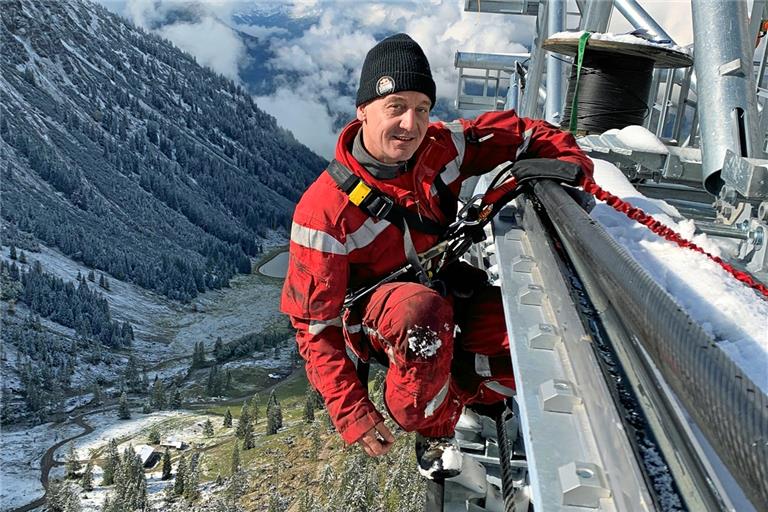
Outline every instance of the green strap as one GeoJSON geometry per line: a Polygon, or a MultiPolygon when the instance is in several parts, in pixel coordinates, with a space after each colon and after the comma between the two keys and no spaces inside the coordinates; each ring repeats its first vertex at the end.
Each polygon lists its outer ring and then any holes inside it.
{"type": "Polygon", "coordinates": [[[586,32],[579,37],[577,62],[576,84],[575,84],[570,116],[569,131],[573,133],[576,129],[577,125],[578,99],[578,92],[580,76],[581,72],[584,53],[588,40],[591,36],[591,32],[586,32]]]}

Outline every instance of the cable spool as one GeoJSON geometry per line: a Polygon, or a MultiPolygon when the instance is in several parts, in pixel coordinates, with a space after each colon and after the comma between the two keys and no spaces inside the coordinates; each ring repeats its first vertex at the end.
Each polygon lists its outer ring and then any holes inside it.
{"type": "MultiPolygon", "coordinates": [[[[584,57],[581,73],[579,78],[578,99],[576,117],[576,133],[601,133],[612,128],[621,128],[631,125],[642,125],[649,111],[648,101],[653,75],[654,63],[652,59],[637,57],[630,59],[614,54],[602,52],[587,52],[584,57]]],[[[576,74],[577,70],[573,65],[569,82],[561,128],[569,129],[577,80],[576,74]]]]}
{"type": "MultiPolygon", "coordinates": [[[[644,40],[632,37],[637,43],[608,39],[591,38],[587,41],[580,74],[577,79],[577,66],[573,64],[561,126],[565,129],[572,129],[578,135],[598,134],[613,128],[620,129],[630,125],[642,125],[649,114],[649,98],[654,68],[666,68],[685,67],[692,65],[692,58],[685,53],[663,46],[650,44],[644,40]],[[576,109],[575,128],[570,126],[572,111],[576,109]]],[[[550,51],[574,56],[578,54],[579,37],[555,37],[544,42],[543,47],[550,51]]],[[[629,36],[620,36],[625,40],[629,36]]]]}

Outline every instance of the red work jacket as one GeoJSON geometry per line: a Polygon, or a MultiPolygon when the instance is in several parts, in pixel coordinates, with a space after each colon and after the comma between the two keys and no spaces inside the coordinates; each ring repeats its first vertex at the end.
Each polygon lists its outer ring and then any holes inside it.
{"type": "MultiPolygon", "coordinates": [[[[369,399],[367,390],[358,379],[353,363],[347,356],[340,314],[346,292],[385,276],[406,263],[402,231],[390,222],[369,217],[342,192],[326,171],[304,193],[296,207],[291,232],[289,264],[281,300],[281,310],[291,318],[301,356],[305,359],[308,379],[324,398],[331,418],[346,443],[355,443],[382,418],[369,399]]],[[[338,140],[335,158],[366,182],[393,198],[402,206],[446,225],[454,219],[445,219],[434,182],[440,178],[457,197],[462,183],[467,177],[487,172],[506,161],[513,161],[524,155],[565,160],[579,164],[589,177],[592,173],[592,163],[578,147],[573,137],[543,121],[518,117],[513,111],[484,113],[475,119],[431,123],[422,143],[407,165],[407,171],[395,179],[377,180],[352,157],[351,148],[361,123],[355,120],[344,128],[338,140]]],[[[410,230],[416,252],[422,252],[435,244],[437,237],[410,230]]]]}

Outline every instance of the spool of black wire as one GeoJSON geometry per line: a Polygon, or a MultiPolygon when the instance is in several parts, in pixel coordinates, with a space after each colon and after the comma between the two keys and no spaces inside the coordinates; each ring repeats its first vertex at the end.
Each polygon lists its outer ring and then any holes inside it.
{"type": "MultiPolygon", "coordinates": [[[[613,128],[621,128],[631,125],[642,125],[649,112],[648,101],[653,74],[654,62],[651,58],[631,57],[603,52],[588,52],[584,55],[578,88],[578,102],[576,106],[576,133],[600,133],[613,128]]],[[[576,76],[577,68],[573,65],[565,102],[564,113],[560,128],[569,129],[577,80],[576,76]]]]}
{"type": "Polygon", "coordinates": [[[630,125],[642,125],[650,113],[649,98],[654,68],[666,68],[685,67],[692,65],[691,57],[681,51],[661,45],[655,45],[637,38],[637,43],[607,38],[591,38],[587,40],[580,73],[577,79],[578,37],[549,38],[542,46],[549,51],[574,56],[574,60],[560,128],[573,130],[576,134],[598,134],[613,128],[620,129],[630,125]],[[575,127],[570,127],[573,109],[577,110],[575,127]]]}

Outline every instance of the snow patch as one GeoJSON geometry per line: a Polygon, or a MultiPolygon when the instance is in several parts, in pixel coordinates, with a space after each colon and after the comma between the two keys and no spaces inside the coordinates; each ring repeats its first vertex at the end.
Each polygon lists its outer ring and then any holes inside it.
{"type": "Polygon", "coordinates": [[[438,336],[438,333],[427,327],[422,327],[414,324],[414,327],[407,330],[409,348],[417,357],[426,358],[434,356],[442,345],[442,342],[438,336]]]}
{"type": "MultiPolygon", "coordinates": [[[[659,47],[688,55],[691,55],[691,48],[683,47],[669,43],[656,43],[634,35],[630,34],[596,33],[591,33],[590,40],[596,40],[617,42],[638,45],[659,47]]],[[[550,39],[579,39],[586,31],[566,31],[556,33],[550,36],[550,39]]]]}
{"type": "MultiPolygon", "coordinates": [[[[669,293],[688,314],[718,341],[718,345],[764,392],[768,391],[768,303],[704,255],[681,247],[658,236],[645,227],[628,218],[602,202],[598,202],[591,214],[606,230],[648,273],[653,280],[669,293]]],[[[681,233],[712,254],[717,255],[730,250],[726,243],[721,247],[718,240],[709,238],[706,234],[693,235],[695,227],[692,221],[683,219],[677,210],[663,201],[646,198],[633,187],[618,168],[606,161],[595,159],[595,181],[603,188],[638,207],[672,229],[681,233]]]]}
{"type": "Polygon", "coordinates": [[[637,125],[630,125],[617,131],[616,135],[621,142],[635,150],[644,152],[662,154],[668,154],[669,150],[659,138],[645,127],[637,125]]]}

